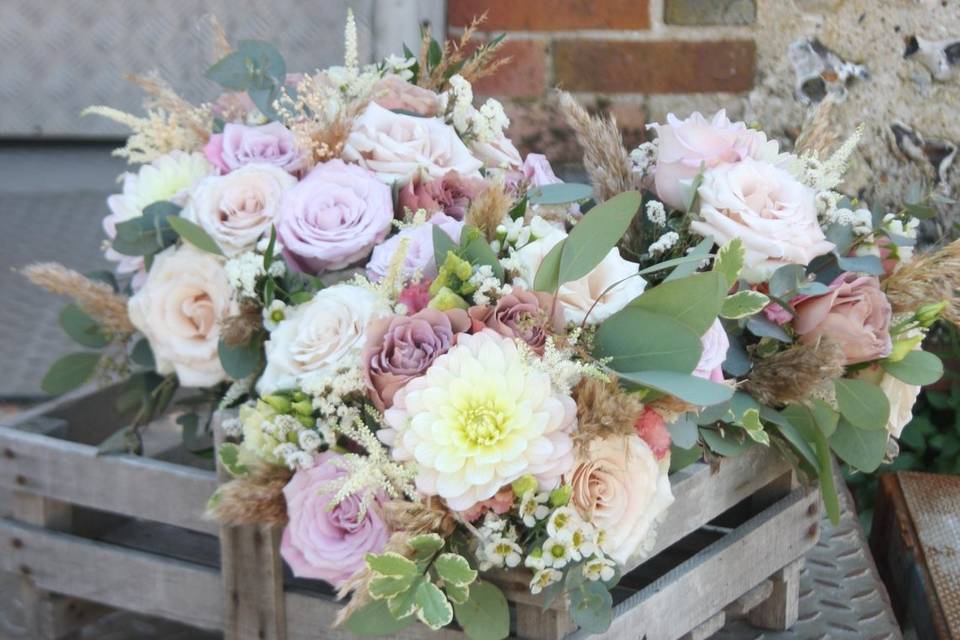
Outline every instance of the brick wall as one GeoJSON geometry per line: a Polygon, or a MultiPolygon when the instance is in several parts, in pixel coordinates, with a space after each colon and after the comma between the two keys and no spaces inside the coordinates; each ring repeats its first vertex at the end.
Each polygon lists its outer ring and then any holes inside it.
{"type": "Polygon", "coordinates": [[[756,74],[756,49],[752,26],[757,18],[754,0],[448,0],[448,35],[457,36],[473,17],[487,12],[484,35],[507,33],[507,41],[502,51],[511,57],[511,64],[494,77],[479,80],[475,88],[477,94],[497,97],[504,102],[512,119],[511,135],[525,151],[537,149],[560,161],[577,159],[578,150],[550,103],[549,89],[556,86],[575,93],[590,110],[614,112],[629,144],[639,143],[644,137],[643,125],[650,118],[661,118],[667,110],[701,106],[714,110],[730,97],[744,94],[753,87],[756,74]]]}

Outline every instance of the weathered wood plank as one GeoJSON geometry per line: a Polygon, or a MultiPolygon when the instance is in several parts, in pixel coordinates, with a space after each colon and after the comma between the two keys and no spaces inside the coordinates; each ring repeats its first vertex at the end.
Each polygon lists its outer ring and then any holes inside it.
{"type": "Polygon", "coordinates": [[[88,540],[6,519],[0,519],[0,545],[5,551],[0,557],[0,570],[28,575],[40,589],[95,601],[113,607],[166,618],[204,629],[221,629],[223,605],[220,577],[217,571],[211,568],[88,540]]]}
{"type": "Polygon", "coordinates": [[[803,565],[803,559],[801,558],[776,572],[771,578],[773,588],[770,596],[763,602],[749,612],[748,619],[755,626],[766,629],[785,631],[790,629],[797,621],[799,614],[799,593],[800,571],[803,565]]]}
{"type": "Polygon", "coordinates": [[[98,456],[95,447],[0,426],[0,449],[4,456],[4,463],[0,465],[0,485],[78,505],[171,524],[206,533],[217,533],[217,524],[206,519],[203,515],[207,501],[216,488],[216,478],[213,472],[130,455],[98,456]]]}
{"type": "MultiPolygon", "coordinates": [[[[810,536],[810,525],[816,523],[817,511],[811,507],[819,497],[819,492],[798,489],[788,496],[615,607],[615,619],[606,637],[612,640],[623,640],[644,637],[648,640],[673,640],[694,629],[788,563],[800,557],[816,543],[816,535],[810,536]]],[[[572,637],[586,637],[579,632],[572,637]]]]}
{"type": "Polygon", "coordinates": [[[554,610],[550,609],[544,610],[541,606],[534,604],[516,604],[516,637],[525,640],[552,640],[564,637],[577,628],[567,610],[554,610]]]}

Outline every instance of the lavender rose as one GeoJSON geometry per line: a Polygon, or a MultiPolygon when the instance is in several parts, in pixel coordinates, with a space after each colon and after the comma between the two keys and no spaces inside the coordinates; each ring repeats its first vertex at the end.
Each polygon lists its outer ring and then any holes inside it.
{"type": "Polygon", "coordinates": [[[841,345],[848,365],[871,361],[887,357],[892,352],[892,342],[889,331],[892,315],[892,308],[886,296],[880,288],[879,279],[874,276],[861,276],[851,273],[844,273],[831,284],[829,293],[809,297],[795,304],[796,316],[792,324],[802,343],[813,343],[826,336],[841,345]]]}
{"type": "Polygon", "coordinates": [[[439,110],[439,100],[437,94],[432,91],[412,84],[397,75],[390,75],[383,78],[376,83],[372,90],[373,101],[386,109],[413,113],[420,116],[429,117],[436,116],[439,110]]]}
{"type": "Polygon", "coordinates": [[[337,465],[337,455],[330,451],[315,456],[315,465],[308,469],[299,469],[283,489],[289,520],[282,537],[280,552],[295,576],[324,580],[337,588],[363,567],[365,553],[382,553],[389,537],[389,532],[381,514],[381,508],[386,496],[377,495],[361,519],[359,496],[350,496],[328,510],[328,506],[334,495],[327,485],[347,475],[346,471],[337,465]]]}
{"type": "Polygon", "coordinates": [[[564,326],[562,306],[554,303],[554,298],[547,293],[533,292],[515,287],[510,294],[503,296],[492,306],[475,306],[467,310],[473,324],[473,332],[488,328],[505,337],[523,340],[538,354],[542,354],[547,336],[551,333],[560,333],[564,326]]]}
{"type": "Polygon", "coordinates": [[[430,213],[440,211],[457,220],[463,220],[471,202],[475,198],[486,188],[485,182],[481,179],[464,176],[455,171],[449,171],[443,177],[434,180],[414,181],[399,191],[399,205],[413,212],[423,209],[430,213]]]}
{"type": "Polygon", "coordinates": [[[293,134],[278,121],[258,126],[249,126],[233,123],[226,124],[222,133],[212,135],[203,150],[207,159],[224,173],[232,171],[249,164],[269,164],[280,168],[290,173],[297,173],[304,167],[304,156],[296,147],[293,134]]]}
{"type": "Polygon", "coordinates": [[[355,165],[349,165],[339,160],[332,160],[316,167],[299,183],[285,193],[281,203],[277,235],[292,266],[302,271],[312,273],[343,268],[367,256],[373,246],[383,241],[390,230],[393,217],[393,207],[390,189],[375,178],[371,172],[355,165]]]}
{"type": "Polygon", "coordinates": [[[409,279],[416,273],[432,279],[437,275],[433,237],[433,227],[437,226],[447,234],[454,242],[459,243],[461,233],[464,223],[441,213],[435,213],[427,223],[407,227],[382,244],[375,247],[367,267],[367,274],[372,281],[378,282],[387,275],[392,260],[402,241],[407,241],[407,248],[401,270],[404,279],[409,279]]]}
{"type": "Polygon", "coordinates": [[[444,312],[427,308],[409,316],[396,316],[375,320],[368,326],[367,341],[362,357],[370,398],[381,411],[392,406],[394,395],[412,379],[424,374],[436,358],[445,353],[454,345],[456,334],[466,331],[470,325],[470,320],[464,310],[454,309],[444,312]]]}

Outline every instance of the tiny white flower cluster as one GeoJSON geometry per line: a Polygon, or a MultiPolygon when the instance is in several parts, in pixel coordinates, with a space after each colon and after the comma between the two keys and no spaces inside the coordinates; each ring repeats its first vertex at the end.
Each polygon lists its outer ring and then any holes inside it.
{"type": "Polygon", "coordinates": [[[412,68],[417,62],[416,58],[410,57],[407,58],[398,56],[394,54],[390,54],[383,61],[385,71],[391,74],[396,75],[407,81],[412,80],[413,76],[412,68]]]}
{"type": "Polygon", "coordinates": [[[666,226],[667,219],[667,215],[664,204],[656,200],[649,200],[645,206],[645,210],[648,220],[652,223],[659,226],[666,226]]]}
{"type": "Polygon", "coordinates": [[[291,470],[312,468],[314,461],[314,454],[324,442],[317,432],[307,428],[296,418],[290,415],[282,414],[274,417],[270,420],[264,421],[261,428],[264,433],[280,443],[273,450],[273,455],[282,460],[291,470]]]}
{"type": "Polygon", "coordinates": [[[483,524],[477,531],[480,538],[480,543],[477,549],[477,556],[480,570],[484,571],[494,568],[513,568],[518,566],[522,559],[523,550],[517,541],[519,536],[516,528],[492,512],[487,512],[483,524]]]}
{"type": "Polygon", "coordinates": [[[512,286],[508,284],[503,284],[493,273],[491,265],[481,265],[476,267],[468,282],[476,287],[473,295],[475,303],[483,306],[493,304],[496,300],[505,295],[509,295],[512,291],[512,286]]]}
{"type": "Polygon", "coordinates": [[[553,511],[547,522],[546,529],[548,536],[539,549],[535,549],[525,560],[524,565],[536,572],[530,583],[531,593],[536,594],[562,578],[562,570],[571,563],[584,562],[582,569],[586,578],[590,580],[611,580],[615,572],[615,563],[603,555],[600,546],[604,532],[581,518],[575,510],[569,507],[560,507],[553,511]]]}
{"type": "Polygon", "coordinates": [[[269,306],[264,308],[262,312],[263,319],[265,330],[273,332],[286,317],[286,304],[280,300],[274,300],[269,306]]]}
{"type": "Polygon", "coordinates": [[[361,409],[347,402],[347,396],[365,393],[365,382],[361,368],[357,366],[339,370],[332,376],[304,380],[302,390],[312,397],[312,407],[320,413],[316,426],[328,441],[333,441],[335,433],[342,430],[343,425],[349,425],[362,418],[361,409]]]}
{"type": "Polygon", "coordinates": [[[846,208],[837,208],[827,213],[827,218],[828,222],[840,224],[846,226],[850,226],[855,234],[861,236],[870,234],[873,230],[873,218],[872,214],[868,209],[864,208],[853,210],[846,208]]]}
{"type": "Polygon", "coordinates": [[[803,155],[800,160],[803,166],[803,181],[818,191],[831,191],[841,183],[851,157],[864,132],[864,125],[859,125],[847,140],[826,160],[822,161],[810,154],[803,155]]]}
{"type": "Polygon", "coordinates": [[[528,366],[549,376],[553,389],[558,393],[568,395],[584,376],[606,381],[607,377],[602,368],[608,360],[604,359],[588,362],[574,359],[575,347],[581,336],[581,329],[577,327],[570,331],[563,346],[558,346],[553,336],[548,336],[545,343],[543,356],[538,356],[525,342],[518,342],[518,347],[523,355],[528,366]]]}
{"type": "Polygon", "coordinates": [[[656,162],[657,152],[658,154],[659,139],[653,139],[655,140],[642,143],[630,153],[630,158],[632,165],[632,172],[642,177],[651,174],[656,162]]]}
{"type": "Polygon", "coordinates": [[[238,438],[242,436],[243,430],[243,425],[238,416],[234,416],[223,419],[220,424],[220,427],[227,437],[238,438]]]}
{"type": "Polygon", "coordinates": [[[227,261],[224,267],[230,284],[240,298],[257,298],[256,287],[259,280],[265,276],[280,277],[285,273],[285,264],[280,260],[275,260],[271,263],[269,271],[265,270],[263,264],[263,256],[253,251],[249,251],[238,255],[227,261]]]}
{"type": "Polygon", "coordinates": [[[661,235],[659,239],[651,244],[648,249],[651,255],[656,255],[664,253],[672,248],[678,243],[680,238],[678,233],[673,231],[669,231],[661,235]]]}
{"type": "Polygon", "coordinates": [[[449,78],[450,90],[441,94],[441,102],[449,114],[448,119],[461,136],[480,142],[490,142],[499,138],[510,123],[499,101],[490,98],[477,110],[473,105],[474,96],[471,84],[458,73],[449,78]]]}
{"type": "Polygon", "coordinates": [[[504,269],[514,274],[513,280],[516,285],[530,289],[533,285],[517,275],[520,270],[520,265],[514,256],[515,251],[520,249],[532,242],[549,235],[557,229],[557,223],[548,220],[536,214],[527,224],[522,217],[514,221],[506,215],[496,229],[497,237],[491,245],[495,252],[500,252],[503,246],[507,248],[508,256],[499,260],[504,269]]]}

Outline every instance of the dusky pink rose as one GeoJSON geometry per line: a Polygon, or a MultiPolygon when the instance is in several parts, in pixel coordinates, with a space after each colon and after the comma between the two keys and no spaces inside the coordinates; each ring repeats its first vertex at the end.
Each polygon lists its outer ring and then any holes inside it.
{"type": "Polygon", "coordinates": [[[341,269],[367,256],[373,247],[383,241],[390,231],[393,218],[393,205],[390,189],[364,168],[335,159],[316,166],[304,179],[284,193],[280,207],[277,236],[291,265],[298,270],[315,274],[323,271],[341,269]]]}
{"type": "Polygon", "coordinates": [[[405,288],[398,294],[397,302],[405,305],[407,315],[411,315],[427,307],[430,301],[429,289],[432,279],[423,279],[418,282],[407,284],[405,288]]]}
{"type": "Polygon", "coordinates": [[[700,359],[692,375],[716,382],[723,382],[722,363],[725,361],[729,347],[729,339],[721,321],[717,319],[700,339],[702,350],[700,359]]]}
{"type": "Polygon", "coordinates": [[[835,245],[826,239],[818,221],[814,190],[798,181],[786,171],[768,163],[750,159],[746,159],[734,164],[727,164],[706,172],[699,190],[700,202],[699,214],[690,224],[691,231],[700,236],[710,236],[719,244],[725,244],[735,238],[741,238],[745,252],[744,278],[751,282],[760,282],[768,279],[777,268],[786,264],[806,265],[814,258],[832,251],[835,245]]]}
{"type": "Polygon", "coordinates": [[[470,320],[463,309],[452,309],[444,312],[428,308],[409,316],[393,316],[372,321],[367,329],[367,341],[362,353],[363,369],[371,399],[380,410],[392,407],[394,395],[411,380],[422,375],[439,356],[447,352],[456,342],[457,334],[464,332],[470,327],[470,320]]]}
{"type": "Polygon", "coordinates": [[[260,126],[250,126],[234,123],[227,123],[221,134],[213,134],[204,148],[204,154],[210,162],[219,168],[223,174],[250,164],[266,164],[278,167],[291,174],[297,174],[304,166],[304,156],[296,147],[294,136],[285,126],[278,122],[271,122],[260,126]]]}
{"type": "Polygon", "coordinates": [[[670,453],[671,444],[672,440],[664,419],[656,410],[647,406],[634,425],[637,434],[649,447],[658,461],[670,453]]]}
{"type": "Polygon", "coordinates": [[[889,332],[892,315],[892,309],[889,301],[880,287],[879,279],[875,276],[863,276],[852,273],[844,273],[831,283],[829,292],[821,295],[811,296],[793,305],[797,313],[792,324],[802,343],[814,343],[823,337],[827,337],[840,345],[849,365],[881,359],[891,354],[892,340],[889,332]]]}
{"type": "Polygon", "coordinates": [[[416,177],[440,178],[452,169],[466,176],[478,177],[483,163],[474,157],[452,127],[439,118],[425,118],[392,112],[375,103],[370,103],[362,114],[356,118],[343,150],[343,159],[356,163],[374,172],[379,180],[387,184],[405,185],[416,177]]]}
{"type": "Polygon", "coordinates": [[[377,494],[367,509],[364,518],[360,519],[360,498],[354,495],[346,498],[331,509],[327,508],[335,493],[327,485],[346,476],[348,472],[338,466],[335,461],[339,456],[329,451],[316,455],[311,469],[298,469],[283,490],[289,519],[281,540],[280,552],[296,577],[324,580],[336,588],[365,566],[364,558],[366,553],[381,553],[385,548],[390,534],[381,512],[386,496],[377,494]]]}
{"type": "Polygon", "coordinates": [[[554,298],[547,293],[529,291],[515,287],[511,293],[503,296],[493,305],[471,307],[468,311],[472,324],[472,331],[476,332],[488,328],[505,337],[523,340],[538,354],[542,354],[547,336],[562,332],[564,325],[563,314],[560,304],[554,302],[554,298]]]}
{"type": "Polygon", "coordinates": [[[486,184],[482,179],[464,176],[455,171],[449,171],[440,179],[413,181],[399,191],[398,199],[401,209],[408,209],[412,212],[423,209],[430,213],[441,212],[457,220],[463,220],[471,202],[486,188],[486,184]]]}
{"type": "Polygon", "coordinates": [[[438,227],[448,235],[455,243],[459,243],[461,233],[464,223],[441,213],[436,213],[425,223],[407,227],[381,244],[375,247],[366,268],[368,276],[373,282],[378,282],[387,275],[392,260],[401,243],[406,241],[407,246],[401,270],[404,279],[408,279],[417,273],[432,279],[437,273],[433,240],[433,228],[438,227]]]}
{"type": "Polygon", "coordinates": [[[439,99],[437,94],[427,89],[412,84],[397,75],[388,75],[377,82],[374,86],[371,93],[374,102],[386,109],[397,111],[406,111],[420,116],[429,117],[436,116],[439,110],[439,99]]]}
{"type": "Polygon", "coordinates": [[[468,522],[474,522],[488,512],[492,512],[498,515],[502,515],[508,512],[512,507],[515,498],[513,490],[511,485],[507,485],[502,488],[491,498],[477,503],[467,510],[460,512],[461,517],[468,522]]]}
{"type": "Polygon", "coordinates": [[[658,132],[658,142],[655,172],[655,183],[657,194],[664,203],[676,209],[685,210],[692,198],[692,181],[702,169],[710,169],[722,164],[738,162],[748,157],[772,161],[778,156],[779,149],[777,141],[769,141],[762,132],[750,129],[742,122],[730,122],[724,110],[720,110],[709,121],[696,111],[684,121],[671,114],[667,114],[667,124],[652,124],[647,126],[658,132]]]}

